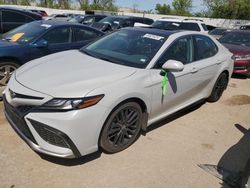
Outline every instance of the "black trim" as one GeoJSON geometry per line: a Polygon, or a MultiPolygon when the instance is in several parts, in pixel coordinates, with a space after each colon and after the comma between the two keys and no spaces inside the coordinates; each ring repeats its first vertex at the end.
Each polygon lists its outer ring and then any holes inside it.
{"type": "Polygon", "coordinates": [[[29,99],[38,100],[42,100],[45,98],[41,97],[29,96],[21,94],[15,92],[10,89],[9,88],[11,98],[18,98],[29,99]]]}
{"type": "MultiPolygon", "coordinates": [[[[76,158],[78,158],[82,156],[81,154],[74,143],[73,142],[69,137],[69,136],[62,132],[54,128],[42,123],[35,120],[33,120],[29,118],[27,118],[31,123],[34,127],[34,124],[37,124],[42,126],[45,127],[50,130],[55,134],[56,134],[64,139],[64,140],[69,147],[72,151],[76,158]]],[[[51,142],[50,144],[52,144],[51,142]]]]}

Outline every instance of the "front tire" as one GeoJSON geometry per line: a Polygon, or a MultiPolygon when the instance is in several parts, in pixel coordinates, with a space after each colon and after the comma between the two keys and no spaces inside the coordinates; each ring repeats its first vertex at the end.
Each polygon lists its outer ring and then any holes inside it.
{"type": "Polygon", "coordinates": [[[143,117],[142,110],[140,106],[140,105],[134,102],[130,102],[123,104],[116,107],[108,118],[105,124],[101,133],[99,146],[103,149],[103,151],[110,154],[119,152],[127,148],[134,143],[137,138],[139,137],[142,125],[142,115],[143,117]]]}
{"type": "Polygon", "coordinates": [[[227,87],[228,83],[228,77],[226,73],[224,72],[222,73],[221,73],[216,82],[213,88],[212,92],[210,96],[207,100],[209,102],[217,102],[221,97],[224,91],[227,87]]]}
{"type": "Polygon", "coordinates": [[[19,65],[13,62],[7,61],[3,61],[5,62],[0,62],[0,98],[2,98],[2,93],[4,90],[10,78],[13,73],[19,66],[19,65]]]}

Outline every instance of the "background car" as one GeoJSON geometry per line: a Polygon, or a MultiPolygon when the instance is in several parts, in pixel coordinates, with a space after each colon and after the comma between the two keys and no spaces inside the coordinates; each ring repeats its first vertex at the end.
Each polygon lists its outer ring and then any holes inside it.
{"type": "Polygon", "coordinates": [[[205,23],[201,20],[197,19],[184,19],[181,23],[179,27],[178,28],[179,30],[183,30],[198,31],[202,33],[208,33],[208,30],[205,23]]]}
{"type": "Polygon", "coordinates": [[[88,25],[90,25],[96,22],[98,22],[104,18],[108,16],[107,15],[95,14],[91,15],[80,15],[75,17],[68,20],[70,22],[83,24],[88,25]]]}
{"type": "Polygon", "coordinates": [[[237,74],[246,75],[244,76],[250,77],[250,31],[245,31],[237,30],[239,31],[234,31],[227,33],[222,37],[221,37],[219,41],[234,54],[234,60],[235,58],[234,65],[234,73],[237,74]]]}
{"type": "Polygon", "coordinates": [[[168,30],[177,30],[180,25],[180,24],[182,21],[181,19],[177,19],[161,18],[163,19],[156,20],[151,26],[154,28],[168,30]]]}
{"type": "Polygon", "coordinates": [[[3,35],[0,44],[0,89],[2,90],[7,83],[12,73],[16,68],[25,63],[33,59],[39,58],[46,55],[62,51],[73,49],[78,49],[99,37],[105,34],[104,33],[95,29],[85,26],[81,24],[76,24],[67,22],[51,21],[36,21],[24,25],[17,28],[3,35]]]}
{"type": "Polygon", "coordinates": [[[28,23],[37,20],[42,20],[42,16],[40,15],[27,10],[18,9],[10,8],[0,7],[0,33],[4,33],[9,31],[26,23],[28,23]]]}
{"type": "Polygon", "coordinates": [[[232,29],[222,28],[216,28],[210,31],[209,32],[208,34],[214,37],[218,40],[227,32],[230,32],[231,30],[232,29]]]}
{"type": "Polygon", "coordinates": [[[107,153],[114,153],[119,152],[127,148],[136,141],[142,130],[146,131],[147,126],[196,102],[202,100],[217,102],[227,87],[233,68],[232,54],[215,39],[197,32],[183,31],[169,31],[147,28],[132,27],[134,28],[124,28],[103,37],[79,50],[73,50],[50,55],[30,62],[18,69],[11,78],[4,93],[4,101],[6,116],[11,125],[34,150],[53,156],[68,158],[80,157],[96,151],[100,148],[107,153]]]}
{"type": "Polygon", "coordinates": [[[122,28],[127,27],[134,27],[135,23],[140,23],[148,25],[151,25],[154,21],[151,19],[142,17],[124,16],[108,16],[98,22],[92,24],[91,27],[98,29],[104,32],[108,32],[122,28]]]}
{"type": "Polygon", "coordinates": [[[79,14],[71,14],[67,13],[69,14],[54,14],[50,15],[44,19],[47,20],[52,20],[63,21],[67,21],[77,16],[79,16],[79,14]]]}
{"type": "Polygon", "coordinates": [[[244,26],[240,26],[240,30],[250,30],[250,25],[242,25],[244,26]]]}
{"type": "Polygon", "coordinates": [[[46,17],[49,15],[45,12],[47,11],[35,9],[30,9],[30,11],[41,15],[42,17],[46,17]]]}

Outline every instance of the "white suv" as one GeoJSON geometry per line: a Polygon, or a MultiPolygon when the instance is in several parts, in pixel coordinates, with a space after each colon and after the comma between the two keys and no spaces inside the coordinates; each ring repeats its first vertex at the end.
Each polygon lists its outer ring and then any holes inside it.
{"type": "Polygon", "coordinates": [[[205,24],[202,20],[196,19],[184,19],[181,23],[178,29],[183,30],[198,31],[202,33],[203,33],[207,34],[208,32],[208,30],[205,24]]]}
{"type": "Polygon", "coordinates": [[[174,30],[178,29],[178,28],[180,25],[182,21],[181,19],[175,18],[162,18],[160,19],[155,21],[151,26],[154,28],[168,30],[174,30]]]}

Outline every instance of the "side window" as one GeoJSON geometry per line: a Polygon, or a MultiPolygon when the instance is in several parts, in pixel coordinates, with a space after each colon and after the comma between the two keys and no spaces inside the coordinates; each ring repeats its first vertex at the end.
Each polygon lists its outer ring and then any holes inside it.
{"type": "Polygon", "coordinates": [[[99,22],[99,21],[104,18],[106,17],[98,16],[96,17],[95,18],[95,22],[99,22]]]}
{"type": "Polygon", "coordinates": [[[184,22],[180,24],[179,29],[182,30],[187,30],[196,31],[200,31],[200,28],[198,24],[196,23],[186,23],[184,22]]]}
{"type": "Polygon", "coordinates": [[[193,48],[192,37],[188,36],[189,37],[183,37],[178,39],[173,43],[170,46],[164,53],[157,62],[155,66],[155,68],[161,68],[163,64],[169,60],[174,60],[182,62],[183,64],[187,64],[192,62],[193,60],[193,48]]]}
{"type": "Polygon", "coordinates": [[[11,22],[22,23],[26,22],[26,16],[22,14],[16,13],[18,12],[8,11],[2,11],[2,16],[3,22],[11,22]]]}
{"type": "Polygon", "coordinates": [[[98,37],[98,36],[96,32],[90,30],[78,28],[73,28],[74,35],[73,40],[73,42],[78,42],[94,39],[98,37]]]}
{"type": "Polygon", "coordinates": [[[202,35],[198,36],[194,36],[194,60],[196,61],[208,58],[214,56],[218,51],[218,49],[215,43],[209,38],[205,36],[201,36],[202,35]]]}
{"type": "Polygon", "coordinates": [[[204,30],[204,31],[208,31],[207,26],[203,23],[201,24],[204,30]]]}
{"type": "Polygon", "coordinates": [[[43,38],[44,39],[49,43],[47,44],[52,44],[69,43],[70,41],[70,28],[57,28],[55,29],[54,29],[50,31],[46,34],[45,35],[43,38]]]}

